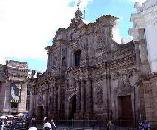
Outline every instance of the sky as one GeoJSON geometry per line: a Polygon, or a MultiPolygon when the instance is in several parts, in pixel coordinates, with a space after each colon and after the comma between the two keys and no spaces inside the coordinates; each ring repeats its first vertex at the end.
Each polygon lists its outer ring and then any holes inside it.
{"type": "MultiPolygon", "coordinates": [[[[42,72],[46,70],[47,64],[47,53],[45,47],[52,44],[52,40],[55,35],[56,30],[63,27],[65,28],[69,26],[70,20],[74,17],[74,13],[77,9],[77,4],[78,0],[0,0],[0,64],[5,64],[5,60],[15,60],[28,62],[29,69],[31,70],[33,69],[42,72]]],[[[132,22],[131,24],[130,19],[131,13],[135,12],[134,6],[134,2],[143,2],[146,0],[81,0],[80,7],[82,11],[85,10],[85,20],[88,22],[93,22],[102,15],[106,15],[110,14],[115,16],[119,18],[118,23],[116,34],[116,38],[119,40],[122,38],[127,39],[131,39],[128,35],[128,29],[132,27],[132,22]]]]}

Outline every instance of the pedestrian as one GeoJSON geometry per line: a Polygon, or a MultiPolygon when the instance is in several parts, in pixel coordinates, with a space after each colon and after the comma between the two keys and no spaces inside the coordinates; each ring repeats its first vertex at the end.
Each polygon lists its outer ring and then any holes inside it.
{"type": "Polygon", "coordinates": [[[2,121],[1,128],[1,130],[4,130],[5,129],[5,125],[4,121],[2,121]]]}
{"type": "Polygon", "coordinates": [[[27,130],[37,130],[36,123],[36,118],[34,117],[32,117],[31,121],[31,125],[29,129],[27,130]]]}
{"type": "Polygon", "coordinates": [[[148,121],[146,119],[143,123],[143,126],[144,130],[150,130],[150,125],[148,121]]]}
{"type": "Polygon", "coordinates": [[[1,129],[2,122],[0,119],[0,127],[1,129]]]}
{"type": "Polygon", "coordinates": [[[37,130],[37,128],[35,127],[31,127],[27,130],[37,130]]]}
{"type": "Polygon", "coordinates": [[[43,130],[52,130],[52,126],[48,118],[46,118],[43,128],[43,130]]]}
{"type": "Polygon", "coordinates": [[[27,130],[29,127],[29,119],[27,115],[25,120],[26,126],[25,124],[27,130]]]}
{"type": "Polygon", "coordinates": [[[113,126],[112,121],[108,121],[107,126],[107,130],[111,130],[113,126]]]}
{"type": "Polygon", "coordinates": [[[56,126],[52,118],[51,120],[52,130],[55,130],[56,128],[56,126]]]}
{"type": "Polygon", "coordinates": [[[36,118],[34,117],[32,117],[31,122],[31,126],[36,126],[36,118]]]}
{"type": "Polygon", "coordinates": [[[139,121],[138,126],[138,130],[144,130],[143,124],[142,121],[139,121]]]}

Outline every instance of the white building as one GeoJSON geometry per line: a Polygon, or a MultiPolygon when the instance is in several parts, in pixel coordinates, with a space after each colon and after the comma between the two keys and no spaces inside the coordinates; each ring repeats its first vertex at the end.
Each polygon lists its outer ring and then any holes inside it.
{"type": "Polygon", "coordinates": [[[26,112],[27,91],[27,84],[28,70],[28,66],[26,62],[21,62],[9,60],[9,61],[6,62],[6,65],[0,65],[0,113],[2,114],[6,113],[7,114],[17,114],[21,112],[26,112]]]}
{"type": "MultiPolygon", "coordinates": [[[[131,16],[131,20],[133,23],[133,28],[129,30],[129,34],[133,36],[133,40],[135,41],[139,41],[143,39],[147,40],[146,41],[146,43],[148,54],[148,58],[150,65],[151,71],[152,73],[157,72],[157,0],[146,0],[145,2],[141,4],[137,2],[135,3],[136,13],[132,14],[131,16]]],[[[142,51],[142,45],[141,47],[141,56],[143,55],[143,63],[144,65],[145,56],[142,53],[144,53],[143,49],[142,51]]],[[[144,66],[146,69],[148,68],[144,66]]]]}

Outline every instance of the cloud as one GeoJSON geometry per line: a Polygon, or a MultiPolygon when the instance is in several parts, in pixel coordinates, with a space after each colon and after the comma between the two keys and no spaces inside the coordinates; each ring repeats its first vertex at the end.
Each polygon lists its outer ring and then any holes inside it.
{"type": "Polygon", "coordinates": [[[119,26],[120,21],[124,20],[123,19],[123,17],[121,16],[119,16],[119,19],[117,19],[116,23],[112,30],[113,40],[120,44],[121,42],[122,37],[120,33],[119,26]]]}
{"type": "Polygon", "coordinates": [[[119,29],[117,25],[112,29],[113,40],[120,44],[121,42],[121,37],[119,29]]]}
{"type": "MultiPolygon", "coordinates": [[[[46,51],[44,49],[52,39],[55,34],[56,29],[60,27],[66,27],[70,24],[70,19],[74,17],[74,13],[76,10],[76,6],[72,7],[69,6],[69,3],[75,0],[0,0],[0,62],[2,62],[7,59],[5,58],[14,57],[23,59],[30,58],[35,58],[42,59],[47,57],[46,51]]],[[[80,6],[82,9],[86,7],[88,3],[93,0],[82,0],[82,2],[80,6]]],[[[77,3],[77,1],[74,2],[77,3]]]]}
{"type": "Polygon", "coordinates": [[[124,2],[135,2],[133,3],[137,2],[142,3],[146,1],[147,0],[118,0],[118,1],[123,3],[124,2]]]}

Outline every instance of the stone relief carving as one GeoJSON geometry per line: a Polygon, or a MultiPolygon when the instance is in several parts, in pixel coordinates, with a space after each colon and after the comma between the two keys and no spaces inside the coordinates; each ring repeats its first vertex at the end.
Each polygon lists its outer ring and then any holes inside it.
{"type": "Polygon", "coordinates": [[[103,93],[102,86],[101,88],[100,86],[96,88],[96,99],[95,104],[100,107],[102,106],[103,102],[103,93]]]}
{"type": "Polygon", "coordinates": [[[42,105],[43,101],[43,98],[42,93],[39,93],[38,98],[38,104],[39,106],[42,105]]]}
{"type": "MultiPolygon", "coordinates": [[[[53,65],[58,70],[64,69],[61,63],[64,64],[61,60],[65,56],[65,62],[71,65],[64,67],[65,71],[62,73],[57,73],[57,71],[51,72],[51,75],[45,74],[42,78],[38,78],[38,85],[37,89],[47,92],[48,84],[53,83],[53,94],[51,94],[57,103],[60,102],[64,102],[66,107],[68,101],[74,95],[78,96],[77,92],[81,90],[81,100],[86,99],[86,101],[80,103],[85,105],[80,108],[85,108],[87,104],[93,103],[92,107],[96,106],[96,109],[104,108],[103,104],[106,104],[105,94],[107,90],[105,87],[108,86],[106,80],[111,76],[111,83],[114,79],[116,83],[114,87],[116,94],[123,95],[128,94],[130,91],[129,82],[127,74],[127,68],[132,68],[135,64],[134,53],[134,49],[133,42],[128,44],[123,45],[119,45],[111,40],[108,40],[108,43],[106,43],[106,38],[109,38],[108,34],[105,35],[105,33],[109,32],[111,27],[107,27],[108,25],[103,26],[101,24],[105,24],[106,20],[104,23],[105,18],[109,20],[111,17],[103,18],[100,25],[99,20],[95,23],[86,26],[81,28],[74,28],[71,26],[66,29],[64,33],[67,39],[62,39],[68,42],[60,44],[58,41],[58,46],[61,46],[61,49],[57,48],[57,50],[53,44],[51,48],[54,48],[53,59],[53,65]],[[81,59],[80,66],[75,67],[74,63],[73,52],[79,49],[81,50],[81,59]],[[90,86],[93,90],[93,95],[92,99],[88,99],[92,97],[88,91],[90,86]],[[114,50],[110,49],[112,44],[116,44],[114,50]],[[42,85],[47,79],[49,82],[42,85]],[[81,85],[77,83],[81,80],[81,85]],[[102,26],[103,30],[97,30],[101,28],[102,26]],[[93,83],[90,82],[92,78],[93,83]],[[95,35],[94,31],[97,33],[95,35]],[[63,97],[64,97],[65,95],[65,101],[63,97]],[[68,50],[66,53],[66,49],[68,50]],[[85,81],[85,83],[82,82],[85,81]]],[[[73,21],[73,24],[77,25],[76,21],[73,21]]],[[[134,75],[134,73],[131,73],[130,76],[134,75]]],[[[110,24],[109,22],[106,24],[110,24]]],[[[84,110],[81,111],[84,112],[84,110]]]]}
{"type": "Polygon", "coordinates": [[[130,94],[132,92],[133,88],[130,83],[130,81],[127,74],[122,74],[124,75],[120,75],[122,76],[120,77],[118,82],[118,86],[117,90],[114,91],[117,92],[117,95],[122,96],[130,94]]]}

